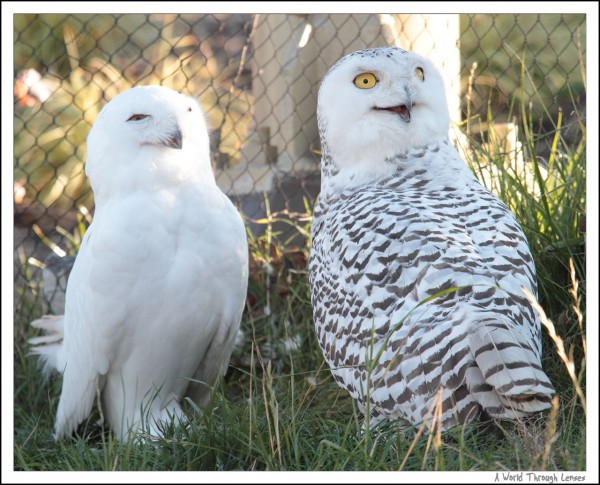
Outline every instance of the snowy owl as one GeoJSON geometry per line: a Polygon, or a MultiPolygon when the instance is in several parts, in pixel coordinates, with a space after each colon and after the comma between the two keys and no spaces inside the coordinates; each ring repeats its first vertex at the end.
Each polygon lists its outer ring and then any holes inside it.
{"type": "Polygon", "coordinates": [[[480,184],[448,140],[449,118],[442,78],[431,62],[414,53],[390,47],[363,50],[347,55],[337,62],[324,77],[318,97],[318,119],[322,148],[322,190],[314,212],[309,276],[317,337],[335,380],[357,400],[371,427],[384,420],[397,420],[404,425],[447,428],[470,421],[481,412],[493,417],[513,419],[549,407],[553,388],[541,367],[540,321],[521,288],[537,293],[534,263],[524,233],[507,206],[480,184]]]}
{"type": "Polygon", "coordinates": [[[41,355],[47,369],[63,372],[62,390],[56,415],[55,439],[70,435],[90,412],[98,394],[104,418],[120,439],[126,439],[131,431],[159,435],[162,422],[185,419],[180,404],[185,395],[200,403],[207,401],[208,389],[226,370],[239,327],[245,301],[248,272],[248,248],[243,220],[231,202],[217,187],[210,163],[208,133],[203,113],[195,100],[162,86],[142,86],[121,93],[103,108],[88,136],[86,169],[95,197],[95,217],[85,235],[68,281],[64,316],[40,319],[33,324],[47,331],[47,335],[33,339],[33,352],[41,355]]]}

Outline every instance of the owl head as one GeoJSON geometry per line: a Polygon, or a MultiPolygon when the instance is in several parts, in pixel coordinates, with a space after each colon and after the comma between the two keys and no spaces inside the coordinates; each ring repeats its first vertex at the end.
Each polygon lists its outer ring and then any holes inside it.
{"type": "Polygon", "coordinates": [[[214,179],[210,165],[208,132],[203,112],[195,99],[163,86],[138,86],[121,93],[104,106],[87,137],[87,148],[86,171],[97,200],[99,195],[133,190],[137,187],[162,186],[187,180],[204,179],[214,179]]]}
{"type": "Polygon", "coordinates": [[[427,145],[448,138],[449,117],[443,81],[439,72],[430,61],[415,53],[392,47],[384,47],[358,51],[345,56],[332,67],[323,79],[318,98],[318,116],[322,145],[325,145],[339,169],[367,163],[373,164],[415,147],[427,145]]]}

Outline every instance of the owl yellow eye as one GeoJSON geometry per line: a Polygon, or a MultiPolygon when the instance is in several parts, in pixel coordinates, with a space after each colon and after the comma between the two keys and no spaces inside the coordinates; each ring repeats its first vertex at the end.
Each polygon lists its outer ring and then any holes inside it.
{"type": "Polygon", "coordinates": [[[354,78],[354,82],[355,86],[361,89],[370,89],[374,87],[378,81],[374,74],[370,73],[362,73],[354,78]]]}
{"type": "Polygon", "coordinates": [[[417,67],[415,70],[415,73],[418,78],[422,81],[424,81],[424,72],[422,68],[421,67],[417,67]]]}

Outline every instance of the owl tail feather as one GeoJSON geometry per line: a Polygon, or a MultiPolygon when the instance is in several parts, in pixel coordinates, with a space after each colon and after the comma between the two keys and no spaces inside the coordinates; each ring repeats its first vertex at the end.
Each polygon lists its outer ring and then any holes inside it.
{"type": "Polygon", "coordinates": [[[64,332],[64,316],[46,315],[30,323],[32,327],[41,329],[46,332],[45,335],[29,339],[28,342],[31,346],[30,353],[34,355],[39,355],[44,374],[48,374],[54,371],[62,372],[63,368],[60,357],[64,332]]]}
{"type": "Polygon", "coordinates": [[[541,367],[539,358],[521,333],[514,332],[504,323],[486,324],[470,335],[470,348],[480,372],[477,379],[471,380],[470,385],[478,396],[478,400],[487,413],[494,417],[513,418],[521,417],[525,414],[540,411],[550,407],[554,388],[541,367]],[[480,380],[479,384],[473,381],[480,380]]]}

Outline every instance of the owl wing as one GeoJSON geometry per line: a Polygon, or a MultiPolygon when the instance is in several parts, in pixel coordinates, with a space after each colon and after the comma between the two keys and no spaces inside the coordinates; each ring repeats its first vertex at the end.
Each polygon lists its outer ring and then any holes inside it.
{"type": "MultiPolygon", "coordinates": [[[[364,401],[366,395],[377,413],[392,415],[398,409],[414,423],[422,421],[425,413],[431,412],[440,384],[445,389],[441,398],[448,420],[458,413],[461,421],[474,414],[478,396],[466,387],[467,371],[478,363],[485,377],[477,382],[479,394],[492,395],[495,388],[508,389],[508,379],[515,382],[524,380],[498,370],[523,363],[535,373],[534,393],[548,391],[549,382],[539,367],[539,320],[521,293],[522,286],[535,291],[534,269],[526,240],[509,210],[477,183],[461,194],[440,190],[413,192],[404,190],[400,192],[383,188],[353,192],[332,203],[315,229],[327,235],[315,238],[319,255],[313,280],[318,282],[315,296],[317,331],[339,382],[343,382],[353,395],[364,401]],[[518,334],[509,341],[527,345],[520,352],[496,354],[496,366],[489,354],[476,361],[473,356],[495,335],[495,341],[506,343],[511,331],[518,334]],[[473,334],[473,330],[484,326],[504,325],[504,332],[483,330],[473,334]],[[499,373],[495,382],[488,382],[492,369],[499,373]]],[[[496,397],[487,399],[499,409],[504,404],[496,397]]]]}
{"type": "Polygon", "coordinates": [[[98,223],[94,221],[88,229],[85,235],[68,281],[65,307],[63,344],[59,350],[57,362],[57,370],[63,373],[62,389],[55,424],[55,438],[59,439],[72,433],[83,420],[90,414],[96,394],[102,389],[101,377],[107,373],[109,365],[113,340],[119,338],[115,327],[123,320],[119,316],[120,310],[116,305],[106,305],[101,302],[109,297],[99,281],[111,270],[97,262],[96,248],[94,244],[95,229],[98,223]],[[90,280],[90,274],[98,278],[90,280]]]}

